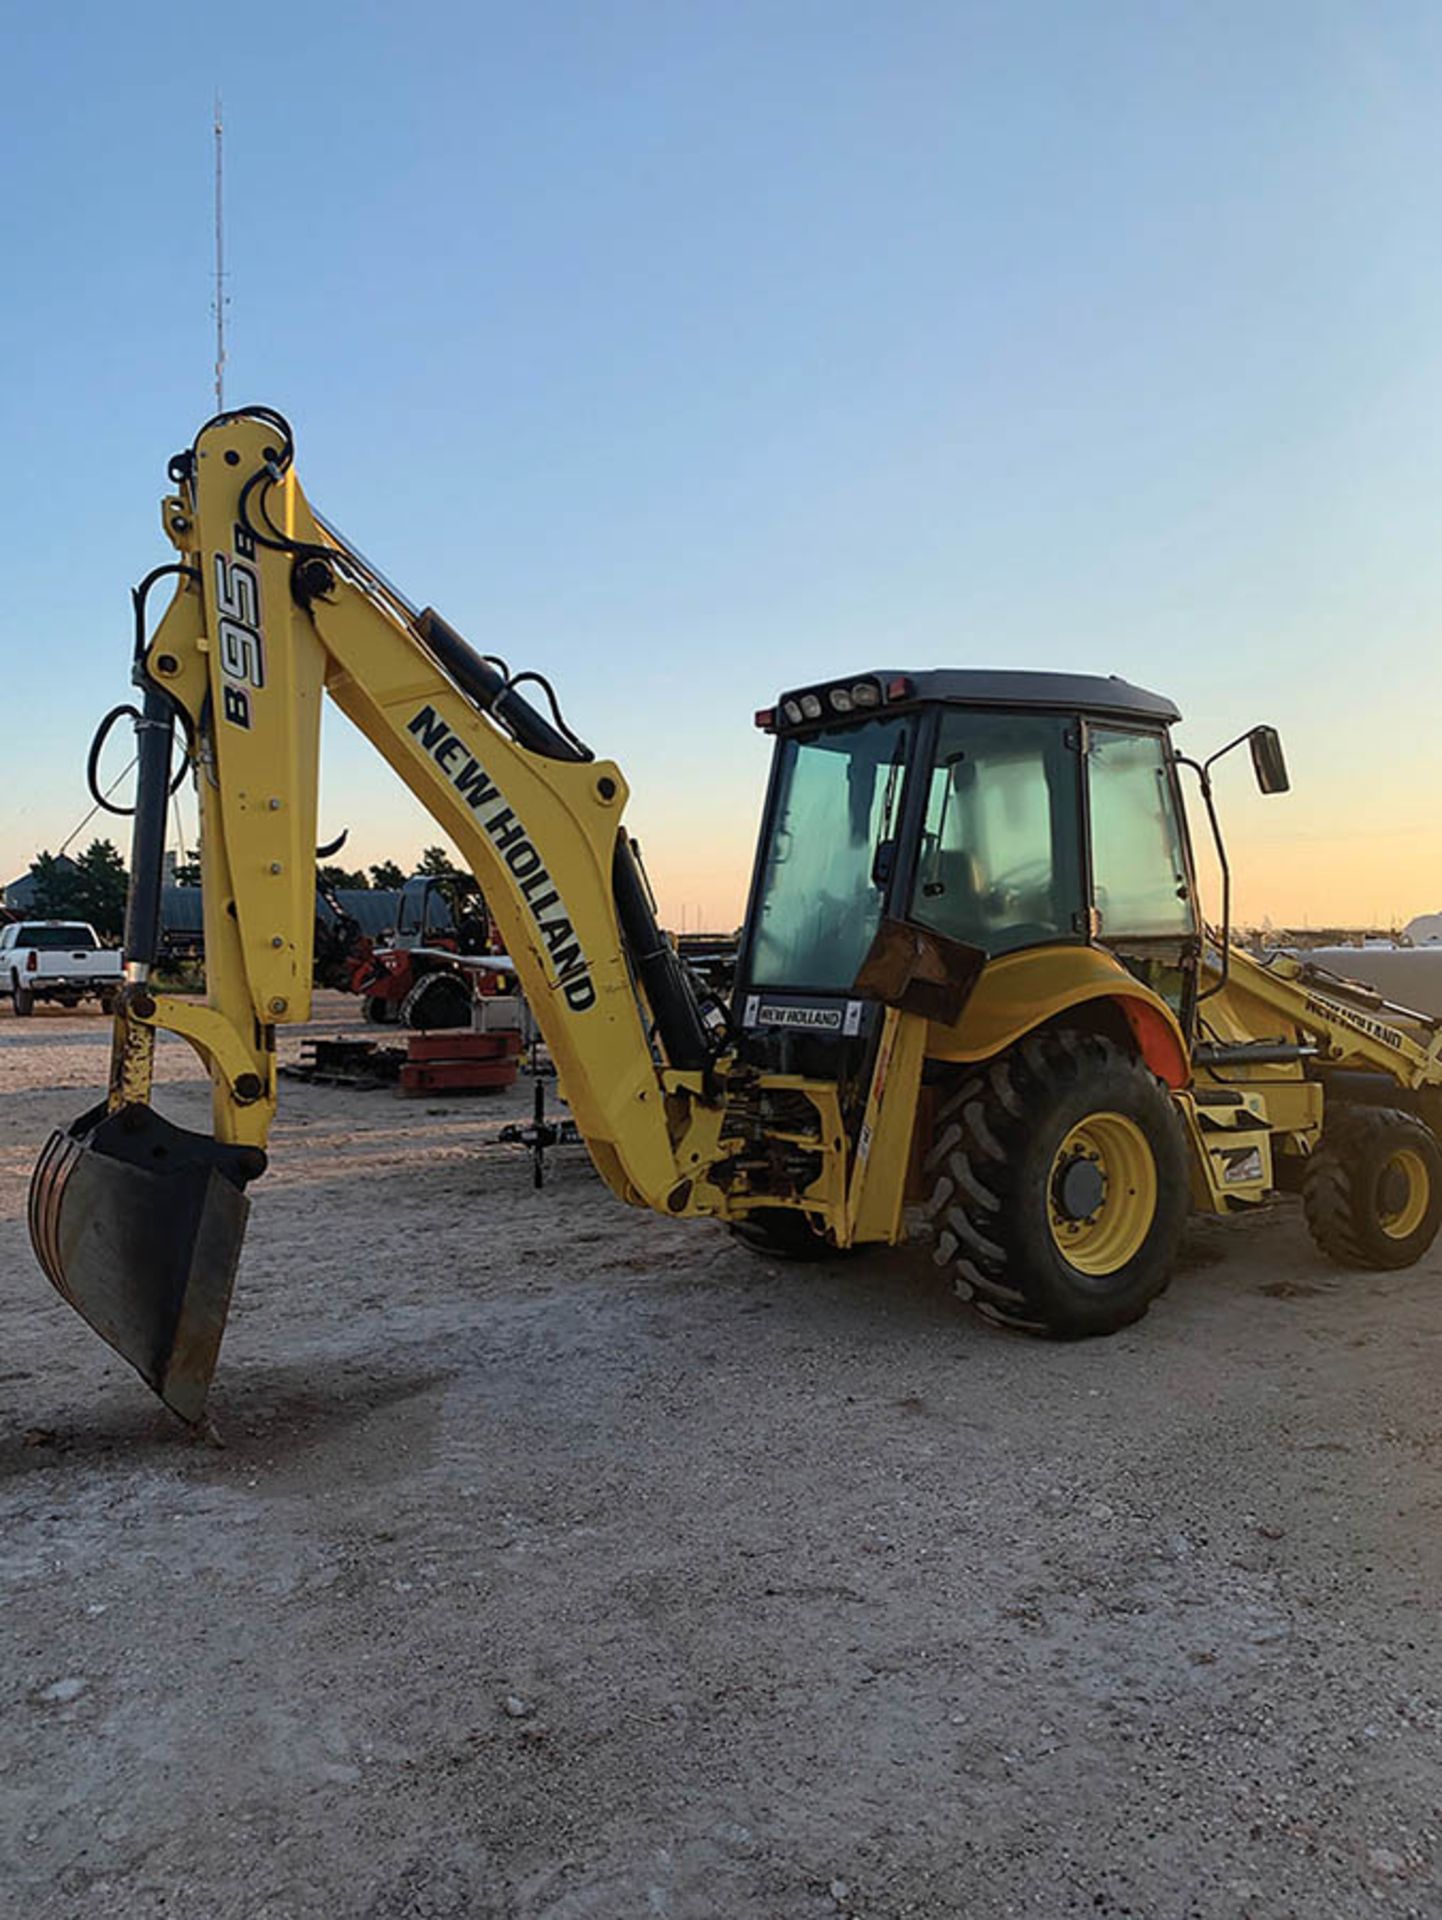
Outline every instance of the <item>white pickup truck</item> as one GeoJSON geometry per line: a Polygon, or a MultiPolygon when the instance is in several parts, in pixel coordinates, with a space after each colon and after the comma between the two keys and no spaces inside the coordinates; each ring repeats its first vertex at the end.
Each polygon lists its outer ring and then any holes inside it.
{"type": "Polygon", "coordinates": [[[54,1000],[73,1008],[85,996],[99,997],[102,1011],[109,1012],[122,979],[122,955],[118,949],[103,949],[92,926],[82,922],[32,921],[15,922],[0,928],[0,996],[9,996],[16,1016],[30,1015],[37,1000],[54,1000]]]}

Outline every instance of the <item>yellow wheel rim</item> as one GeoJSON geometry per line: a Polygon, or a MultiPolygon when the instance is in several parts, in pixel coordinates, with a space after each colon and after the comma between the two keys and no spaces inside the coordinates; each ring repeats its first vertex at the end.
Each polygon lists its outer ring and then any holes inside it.
{"type": "Polygon", "coordinates": [[[1379,1196],[1379,1223],[1384,1233],[1397,1240],[1406,1239],[1418,1229],[1426,1215],[1430,1199],[1430,1182],[1427,1167],[1421,1153],[1405,1147],[1394,1153],[1382,1168],[1377,1189],[1379,1196]]]}
{"type": "Polygon", "coordinates": [[[1089,1115],[1066,1135],[1055,1155],[1049,1181],[1049,1223],[1055,1246],[1068,1263],[1082,1274],[1101,1278],[1119,1271],[1140,1252],[1155,1219],[1158,1194],[1157,1168],[1152,1150],[1139,1124],[1123,1114],[1106,1111],[1089,1115]]]}

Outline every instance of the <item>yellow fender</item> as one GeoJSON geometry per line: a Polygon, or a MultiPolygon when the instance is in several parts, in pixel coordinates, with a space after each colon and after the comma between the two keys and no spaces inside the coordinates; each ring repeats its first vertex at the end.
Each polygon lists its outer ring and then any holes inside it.
{"type": "Polygon", "coordinates": [[[1027,949],[990,960],[956,1024],[929,1022],[926,1046],[927,1058],[959,1062],[989,1059],[1009,1048],[1034,1029],[1059,1015],[1094,1000],[1114,1002],[1127,1022],[1144,1061],[1173,1090],[1188,1085],[1192,1076],[1189,1050],[1177,1018],[1165,1001],[1131,974],[1111,953],[1089,946],[1056,946],[1027,949]]]}

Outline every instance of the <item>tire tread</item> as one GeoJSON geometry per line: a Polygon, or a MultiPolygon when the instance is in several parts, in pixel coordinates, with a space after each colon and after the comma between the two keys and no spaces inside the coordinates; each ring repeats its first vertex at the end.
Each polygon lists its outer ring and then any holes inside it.
{"type": "Polygon", "coordinates": [[[1170,1278],[1170,1253],[1159,1278],[1142,1298],[1117,1302],[1111,1312],[1067,1312],[1037,1279],[1023,1269],[1013,1219],[1021,1202],[1015,1190],[1020,1164],[1041,1114],[1092,1077],[1142,1076],[1166,1098],[1166,1125],[1174,1129],[1175,1156],[1170,1170],[1158,1164],[1159,1181],[1186,1175],[1181,1125],[1166,1090],[1135,1057],[1107,1037],[1062,1027],[1033,1033],[979,1073],[969,1069],[959,1085],[944,1091],[937,1103],[933,1141],[922,1163],[932,1185],[923,1210],[935,1233],[934,1264],[951,1271],[958,1293],[988,1320],[1016,1329],[1059,1337],[1114,1331],[1139,1318],[1170,1278]]]}
{"type": "Polygon", "coordinates": [[[1370,1182],[1364,1178],[1369,1160],[1382,1150],[1389,1137],[1417,1146],[1431,1162],[1435,1180],[1442,1157],[1436,1138],[1420,1118],[1400,1109],[1339,1104],[1327,1112],[1321,1142],[1305,1164],[1302,1187],[1303,1209],[1309,1232],[1320,1251],[1341,1267],[1377,1271],[1395,1270],[1414,1263],[1429,1246],[1436,1226],[1406,1258],[1379,1258],[1370,1243],[1370,1182]]]}

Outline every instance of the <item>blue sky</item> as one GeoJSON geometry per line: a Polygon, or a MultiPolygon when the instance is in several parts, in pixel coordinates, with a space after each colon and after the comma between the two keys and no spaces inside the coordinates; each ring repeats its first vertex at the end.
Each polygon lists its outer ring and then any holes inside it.
{"type": "MultiPolygon", "coordinates": [[[[210,410],[211,96],[225,94],[231,398],[279,405],[296,423],[299,473],[313,498],[388,574],[483,645],[553,676],[573,724],[628,772],[632,812],[669,917],[729,924],[739,912],[768,752],[750,717],[781,685],[878,664],[998,664],[1121,672],[1177,698],[1195,751],[1266,718],[1284,729],[1296,791],[1262,803],[1238,766],[1225,788],[1242,912],[1300,919],[1404,916],[1442,904],[1442,792],[1431,747],[1441,694],[1442,300],[1435,185],[1442,176],[1442,11],[1427,4],[801,4],[494,6],[8,9],[0,64],[5,395],[3,659],[7,700],[0,862],[8,878],[80,820],[90,727],[125,690],[129,584],[167,554],[155,519],[167,460],[210,410]]],[[[328,731],[322,822],[352,828],[351,858],[410,857],[434,831],[338,715],[328,731]]]]}

